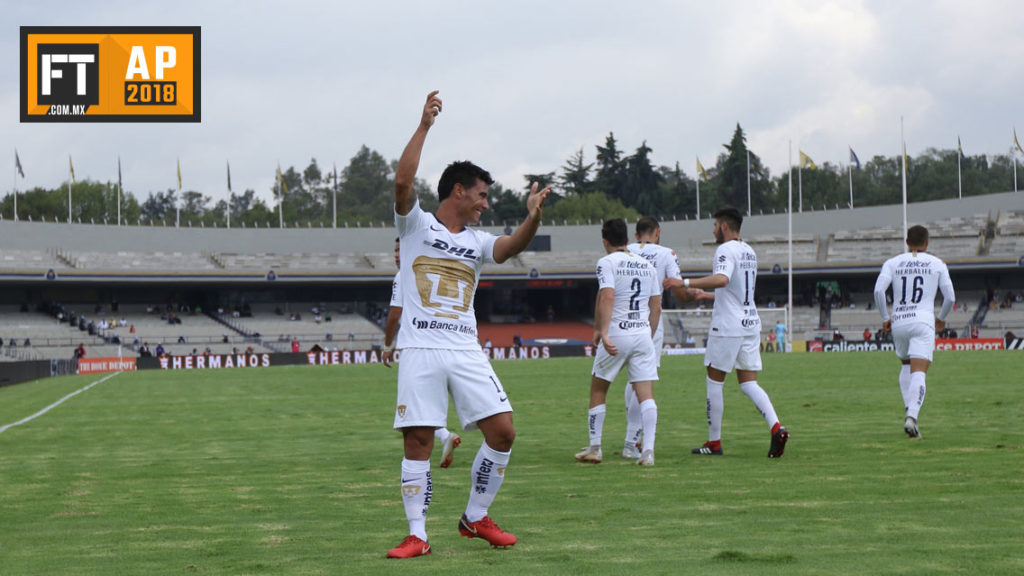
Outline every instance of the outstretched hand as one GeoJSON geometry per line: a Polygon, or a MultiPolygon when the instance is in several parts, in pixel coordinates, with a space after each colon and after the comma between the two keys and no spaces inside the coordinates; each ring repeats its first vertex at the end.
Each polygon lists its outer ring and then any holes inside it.
{"type": "Polygon", "coordinates": [[[715,299],[715,291],[706,291],[702,289],[696,288],[691,288],[686,290],[693,301],[711,300],[715,299]]]}
{"type": "Polygon", "coordinates": [[[438,90],[434,90],[427,95],[427,99],[423,109],[421,120],[421,124],[429,128],[434,124],[436,118],[440,113],[442,109],[442,100],[437,96],[439,92],[438,90]]]}
{"type": "Polygon", "coordinates": [[[539,185],[537,182],[533,182],[527,198],[527,207],[530,216],[540,220],[543,204],[553,188],[550,185],[538,191],[539,185]]]}

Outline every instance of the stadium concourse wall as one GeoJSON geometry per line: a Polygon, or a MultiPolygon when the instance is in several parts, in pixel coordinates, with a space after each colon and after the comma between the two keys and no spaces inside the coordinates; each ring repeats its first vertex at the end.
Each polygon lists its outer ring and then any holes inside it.
{"type": "MultiPolygon", "coordinates": [[[[101,252],[128,250],[136,252],[225,252],[245,254],[323,252],[368,253],[390,251],[396,232],[391,222],[383,227],[361,228],[212,228],[149,226],[121,226],[0,220],[0,249],[25,250],[79,250],[101,252]]],[[[807,210],[793,215],[793,234],[828,234],[840,230],[855,230],[885,226],[902,227],[902,207],[898,204],[849,209],[807,210]]],[[[1024,192],[1008,192],[995,194],[908,204],[909,223],[923,223],[958,216],[1024,209],[1024,192]]],[[[592,251],[600,249],[600,222],[585,224],[560,223],[554,226],[549,220],[541,228],[539,234],[551,236],[551,251],[592,251]]],[[[711,238],[710,220],[662,221],[664,244],[677,248],[696,245],[711,238]]],[[[789,220],[785,213],[753,215],[745,220],[742,231],[746,235],[786,235],[789,220]]],[[[504,225],[478,227],[496,234],[503,233],[504,225]]],[[[898,191],[893,190],[894,199],[899,197],[898,191]]]]}

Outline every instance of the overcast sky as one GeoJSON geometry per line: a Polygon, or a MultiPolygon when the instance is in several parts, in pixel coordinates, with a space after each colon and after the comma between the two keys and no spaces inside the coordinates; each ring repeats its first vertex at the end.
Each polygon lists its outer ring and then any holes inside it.
{"type": "Polygon", "coordinates": [[[216,200],[226,197],[225,162],[230,161],[235,193],[250,187],[269,199],[276,164],[303,169],[314,157],[323,168],[344,167],[363,144],[395,160],[415,128],[427,91],[440,89],[445,108],[428,139],[419,174],[433,185],[449,160],[470,159],[488,169],[505,187],[522,188],[522,174],[556,171],[581,147],[589,163],[609,132],[614,132],[621,149],[630,154],[646,139],[655,165],[679,165],[692,177],[696,156],[710,167],[739,122],[748,134],[748,143],[776,175],[787,170],[789,141],[818,162],[848,163],[850,145],[861,159],[898,155],[901,115],[911,156],[931,147],[953,149],[959,134],[966,154],[1008,154],[1014,127],[1024,135],[1024,9],[1019,0],[841,1],[794,0],[729,2],[585,0],[547,1],[346,1],[233,2],[183,0],[176,2],[0,1],[5,23],[0,32],[0,195],[11,191],[15,148],[26,171],[17,188],[56,187],[68,179],[68,154],[73,157],[77,179],[116,180],[118,154],[122,160],[125,186],[142,202],[150,192],[176,187],[175,160],[180,157],[184,188],[198,190],[216,200]],[[173,124],[19,123],[19,25],[202,26],[202,123],[173,124]]]}

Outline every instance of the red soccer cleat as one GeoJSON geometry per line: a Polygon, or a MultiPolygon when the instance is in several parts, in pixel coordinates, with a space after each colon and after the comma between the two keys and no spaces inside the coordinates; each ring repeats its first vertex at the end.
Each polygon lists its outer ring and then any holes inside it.
{"type": "Polygon", "coordinates": [[[442,459],[440,466],[442,468],[448,468],[451,464],[453,460],[453,453],[455,448],[459,447],[461,443],[461,439],[459,435],[451,432],[443,446],[442,459]]]}
{"type": "Polygon", "coordinates": [[[411,558],[419,556],[423,556],[431,554],[431,550],[429,544],[416,536],[411,535],[406,538],[395,548],[388,551],[387,558],[411,558]]]}
{"type": "Polygon", "coordinates": [[[501,547],[501,548],[513,546],[517,542],[517,538],[513,535],[504,531],[500,528],[487,516],[476,522],[469,523],[464,514],[459,523],[459,531],[462,536],[468,538],[482,538],[495,547],[501,547]]]}

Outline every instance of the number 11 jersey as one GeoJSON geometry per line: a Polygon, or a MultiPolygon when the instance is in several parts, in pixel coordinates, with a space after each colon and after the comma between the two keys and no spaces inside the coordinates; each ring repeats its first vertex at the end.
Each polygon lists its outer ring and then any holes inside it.
{"type": "Polygon", "coordinates": [[[716,289],[711,322],[711,335],[731,337],[740,337],[760,334],[760,321],[754,300],[757,269],[757,258],[753,249],[739,238],[720,244],[714,253],[713,274],[721,274],[730,279],[725,287],[716,289]]]}

